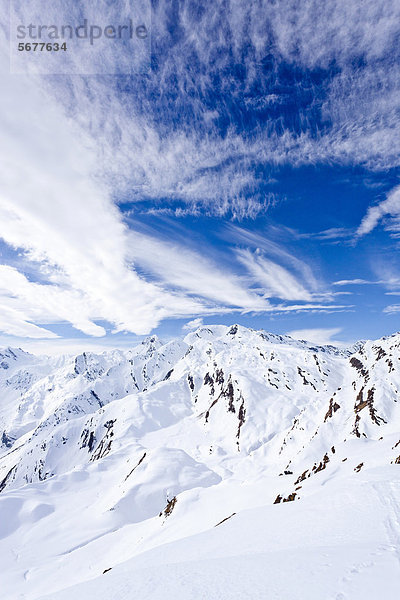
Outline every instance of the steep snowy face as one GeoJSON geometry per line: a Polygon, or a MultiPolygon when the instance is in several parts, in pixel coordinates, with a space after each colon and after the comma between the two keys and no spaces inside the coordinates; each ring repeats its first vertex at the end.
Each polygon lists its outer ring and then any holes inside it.
{"type": "Polygon", "coordinates": [[[398,429],[400,376],[400,335],[396,334],[388,338],[384,338],[376,342],[368,342],[358,353],[351,357],[350,363],[355,375],[352,379],[351,385],[357,394],[354,406],[355,415],[353,433],[358,437],[373,438],[377,436],[391,432],[397,433],[398,429]]]}
{"type": "Polygon", "coordinates": [[[320,406],[325,394],[333,393],[342,381],[346,355],[326,348],[316,348],[303,343],[296,342],[290,338],[256,332],[237,326],[229,328],[203,329],[186,337],[185,341],[190,344],[185,359],[181,362],[179,376],[186,374],[190,388],[195,412],[215,447],[221,446],[225,452],[240,450],[248,454],[266,444],[289,426],[302,409],[320,406]]]}
{"type": "Polygon", "coordinates": [[[37,421],[31,417],[35,409],[31,401],[28,402],[28,406],[24,406],[24,399],[39,381],[56,369],[57,363],[45,357],[37,357],[18,349],[8,348],[0,351],[0,430],[1,434],[0,449],[10,448],[18,437],[32,428],[37,421]],[[15,421],[15,427],[11,426],[15,421]]]}
{"type": "MultiPolygon", "coordinates": [[[[30,528],[33,514],[46,520],[53,544],[48,569],[61,553],[66,576],[70,577],[87,547],[103,553],[109,536],[123,546],[127,527],[137,541],[123,555],[127,558],[158,544],[209,529],[233,513],[245,508],[309,498],[331,481],[352,480],[367,469],[400,464],[400,334],[355,346],[353,352],[324,347],[234,325],[203,327],[183,338],[164,343],[152,336],[128,351],[115,351],[51,359],[9,349],[0,352],[0,436],[0,506],[10,506],[19,519],[2,531],[0,525],[0,538],[18,546],[18,536],[23,530],[26,548],[19,553],[21,564],[30,564],[41,528],[30,528]],[[58,522],[69,532],[66,539],[57,536],[58,522]]],[[[40,582],[40,568],[33,577],[40,582]]]]}
{"type": "Polygon", "coordinates": [[[368,341],[355,353],[347,359],[341,384],[324,402],[316,413],[316,429],[309,429],[309,409],[306,410],[295,419],[292,427],[285,438],[281,453],[287,458],[286,473],[293,475],[283,486],[284,493],[295,497],[299,494],[303,494],[309,485],[309,478],[324,471],[329,477],[332,472],[335,476],[357,474],[363,469],[391,464],[400,464],[400,408],[399,396],[400,384],[400,334],[395,335],[374,342],[368,341]]]}

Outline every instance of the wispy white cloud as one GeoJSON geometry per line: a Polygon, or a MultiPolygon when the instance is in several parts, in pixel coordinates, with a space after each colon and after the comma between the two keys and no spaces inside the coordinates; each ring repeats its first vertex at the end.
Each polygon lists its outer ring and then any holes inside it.
{"type": "Polygon", "coordinates": [[[214,260],[207,258],[198,251],[192,250],[176,242],[158,239],[150,235],[134,232],[129,235],[129,256],[135,264],[139,265],[149,273],[155,276],[166,285],[181,289],[192,295],[199,296],[229,306],[235,306],[250,310],[261,310],[268,308],[268,302],[253,292],[248,290],[243,281],[228,268],[221,269],[214,260]]]}
{"type": "MultiPolygon", "coordinates": [[[[18,271],[2,270],[2,303],[8,330],[35,337],[52,335],[42,324],[66,320],[89,335],[105,334],[104,321],[116,330],[145,333],[165,318],[204,315],[234,307],[238,310],[273,310],[267,296],[308,304],[283,306],[279,310],[329,310],[329,292],[321,285],[311,267],[276,244],[236,229],[237,241],[244,246],[237,255],[251,282],[263,286],[264,299],[232,270],[178,244],[166,243],[129,232],[115,203],[121,199],[148,204],[148,210],[169,210],[253,218],[276,202],[273,182],[260,175],[254,165],[361,164],[375,170],[399,165],[400,141],[397,131],[400,124],[400,70],[392,61],[400,19],[400,6],[388,0],[335,0],[331,2],[246,3],[232,0],[223,15],[219,3],[207,3],[198,15],[188,2],[180,6],[176,39],[171,40],[169,3],[157,3],[154,13],[155,68],[152,75],[127,81],[81,77],[42,79],[34,76],[4,77],[0,105],[0,124],[3,138],[0,147],[0,235],[12,248],[21,250],[36,276],[28,278],[20,264],[18,271]],[[276,66],[282,61],[308,73],[335,63],[338,69],[318,89],[311,83],[311,92],[321,92],[321,97],[299,113],[303,133],[289,129],[280,118],[258,120],[259,125],[248,134],[230,120],[232,106],[217,101],[214,86],[218,75],[230,73],[231,61],[242,62],[244,75],[238,83],[233,76],[222,77],[220,92],[240,109],[256,81],[260,83],[259,65],[268,53],[276,66]],[[320,113],[324,128],[311,132],[309,110],[320,113]],[[194,74],[187,57],[195,58],[199,66],[194,74]],[[212,111],[203,101],[212,97],[216,99],[212,111]],[[328,305],[314,303],[325,296],[328,305]],[[170,204],[179,200],[182,208],[170,204]]],[[[367,234],[386,216],[391,216],[386,225],[397,236],[399,205],[397,188],[382,204],[371,208],[358,229],[359,236],[367,234]]],[[[270,90],[277,72],[266,78],[261,95],[273,107],[286,100],[270,90]]],[[[346,235],[342,229],[320,232],[325,240],[346,235]]],[[[6,44],[2,44],[1,68],[7,74],[6,44]]],[[[301,81],[293,87],[300,94],[303,90],[301,81]]],[[[99,1],[99,11],[108,4],[99,1]]]]}
{"type": "Polygon", "coordinates": [[[38,337],[55,335],[33,324],[67,321],[88,335],[104,335],[106,330],[95,321],[109,322],[116,331],[126,330],[140,334],[149,332],[164,318],[216,313],[224,302],[247,309],[267,307],[266,301],[246,289],[235,276],[230,277],[200,256],[142,236],[140,240],[141,248],[131,243],[133,235],[124,224],[120,212],[110,199],[107,186],[93,177],[96,154],[91,143],[40,86],[29,78],[8,78],[0,102],[0,126],[4,134],[0,149],[0,178],[2,182],[0,200],[0,235],[8,245],[23,252],[24,259],[36,267],[36,277],[40,283],[28,279],[14,268],[4,266],[0,272],[3,309],[13,313],[6,331],[38,337]],[[150,262],[155,272],[163,273],[162,282],[152,283],[136,272],[130,252],[136,246],[136,258],[146,265],[150,262]],[[169,263],[157,258],[157,251],[168,256],[169,263]],[[145,260],[143,249],[153,254],[151,259],[145,260]]]}
{"type": "Polygon", "coordinates": [[[294,313],[298,314],[306,312],[311,314],[315,313],[324,313],[328,314],[336,312],[354,312],[354,305],[345,305],[323,304],[292,304],[286,305],[280,304],[278,305],[274,305],[270,310],[270,312],[274,312],[275,314],[294,313]]]}
{"type": "Polygon", "coordinates": [[[396,295],[397,291],[400,287],[400,277],[394,272],[390,266],[385,265],[380,261],[375,260],[372,264],[372,269],[376,274],[381,276],[381,278],[374,280],[367,280],[359,278],[335,281],[332,285],[337,286],[351,286],[356,285],[365,286],[381,286],[391,291],[384,293],[388,295],[396,295]]]}
{"type": "Polygon", "coordinates": [[[309,289],[316,292],[322,285],[318,282],[310,265],[293,254],[288,251],[283,245],[272,240],[268,233],[264,235],[250,231],[233,224],[228,224],[225,228],[229,240],[237,245],[243,245],[264,251],[268,257],[273,257],[292,271],[300,278],[306,282],[309,289]]]}
{"type": "Polygon", "coordinates": [[[184,324],[182,328],[185,331],[191,331],[196,329],[202,326],[203,324],[203,319],[201,318],[197,318],[195,319],[190,321],[184,324]]]}
{"type": "Polygon", "coordinates": [[[0,294],[0,331],[12,336],[37,339],[44,338],[48,339],[57,338],[58,336],[52,332],[42,327],[40,327],[28,321],[28,318],[25,310],[20,310],[4,304],[2,296],[0,294]]]}
{"type": "Polygon", "coordinates": [[[313,295],[301,284],[297,278],[286,269],[278,264],[263,256],[260,251],[252,252],[248,250],[242,250],[238,249],[237,252],[238,259],[250,273],[256,282],[260,283],[263,287],[265,296],[270,297],[274,297],[286,300],[295,300],[310,301],[313,295]]]}
{"type": "MultiPolygon", "coordinates": [[[[71,293],[80,296],[68,312],[78,307],[75,318],[70,320],[87,333],[101,332],[92,319],[102,319],[113,323],[116,329],[126,329],[139,332],[148,331],[167,311],[190,314],[196,306],[195,302],[166,296],[160,289],[140,279],[136,273],[128,269],[126,263],[126,231],[118,211],[108,199],[105,189],[93,183],[91,176],[93,155],[75,138],[72,125],[40,91],[25,85],[22,79],[14,79],[2,96],[1,127],[8,134],[1,145],[1,164],[2,194],[0,198],[0,234],[11,247],[23,249],[29,259],[40,264],[47,274],[50,284],[57,284],[67,303],[71,293]],[[82,306],[87,306],[83,314],[90,313],[92,320],[90,328],[82,326],[82,306]]],[[[25,282],[25,292],[29,289],[31,296],[28,307],[38,299],[38,288],[25,282]]],[[[50,285],[42,293],[51,297],[52,289],[50,285]]]]}
{"type": "MultiPolygon", "coordinates": [[[[104,329],[92,322],[89,316],[92,308],[88,298],[84,298],[77,290],[67,289],[54,285],[45,285],[31,282],[14,268],[4,265],[0,265],[0,301],[2,310],[13,311],[17,314],[23,315],[24,319],[38,322],[47,323],[68,321],[77,329],[88,335],[101,336],[105,334],[104,329]]],[[[55,337],[51,332],[40,328],[41,337],[55,337]]],[[[27,332],[27,337],[39,337],[39,334],[31,336],[27,332]]],[[[4,326],[3,331],[10,333],[4,326]]]]}
{"type": "Polygon", "coordinates": [[[357,278],[353,279],[349,279],[341,280],[333,282],[333,285],[337,286],[358,285],[376,285],[382,282],[377,281],[371,281],[363,279],[357,278]]]}
{"type": "Polygon", "coordinates": [[[369,233],[375,228],[384,217],[388,216],[389,218],[385,224],[386,229],[396,235],[400,234],[400,186],[396,186],[387,196],[385,200],[376,205],[369,208],[366,215],[362,220],[357,230],[357,235],[360,237],[369,233]]]}
{"type": "MultiPolygon", "coordinates": [[[[23,252],[23,262],[36,266],[36,281],[28,278],[14,267],[3,266],[0,272],[3,310],[13,314],[5,331],[17,335],[54,337],[42,324],[68,322],[87,335],[100,336],[106,333],[103,322],[110,323],[115,331],[128,331],[140,334],[147,333],[165,318],[212,314],[233,309],[245,311],[272,311],[267,296],[273,295],[285,300],[311,301],[313,295],[287,269],[272,261],[244,250],[239,259],[264,288],[261,295],[248,287],[246,280],[195,251],[176,243],[133,232],[123,222],[122,215],[110,199],[107,186],[93,178],[96,155],[90,138],[85,137],[42,88],[23,78],[10,80],[2,99],[0,124],[5,134],[4,143],[0,146],[2,187],[0,199],[0,235],[10,246],[23,252]]],[[[271,252],[307,278],[311,288],[316,284],[309,267],[272,243],[267,245],[271,252]]],[[[320,309],[312,305],[309,310],[320,309]]],[[[303,306],[295,310],[308,310],[303,306]]]]}
{"type": "Polygon", "coordinates": [[[395,314],[400,312],[400,304],[393,304],[388,306],[383,309],[383,313],[388,314],[395,314]]]}
{"type": "MultiPolygon", "coordinates": [[[[129,197],[132,202],[159,199],[185,203],[184,212],[200,211],[218,215],[230,214],[237,218],[254,217],[267,209],[275,199],[274,191],[253,165],[336,163],[341,164],[361,164],[375,170],[399,165],[400,139],[396,132],[400,124],[400,69],[395,64],[400,17],[400,7],[389,0],[331,0],[328,4],[315,0],[247,3],[231,0],[227,3],[207,3],[199,10],[191,3],[181,3],[173,17],[176,21],[175,38],[169,26],[172,16],[170,3],[157,3],[153,8],[154,57],[156,65],[151,76],[132,79],[133,93],[126,93],[106,79],[72,77],[51,83],[52,91],[90,140],[97,154],[98,172],[119,196],[129,197]],[[299,121],[304,124],[300,133],[283,124],[280,116],[259,120],[256,128],[247,134],[232,122],[232,106],[224,101],[228,96],[234,107],[261,108],[286,102],[274,89],[277,67],[282,62],[303,70],[306,81],[293,84],[293,92],[301,94],[306,86],[314,100],[304,108],[299,108],[299,121]],[[306,75],[316,69],[328,69],[334,63],[336,67],[318,87],[306,75]],[[274,60],[271,74],[259,71],[266,54],[274,60]],[[243,64],[240,82],[231,73],[232,64],[243,64]],[[311,118],[319,112],[323,126],[313,131],[311,118]],[[258,98],[250,95],[255,83],[265,86],[258,98]],[[205,99],[215,98],[215,105],[211,110],[205,99]],[[214,92],[217,78],[221,79],[221,88],[214,92]],[[192,63],[199,65],[194,73],[192,63]]],[[[115,46],[115,62],[127,60],[123,50],[115,46]]],[[[99,14],[107,14],[109,2],[98,2],[99,14]]],[[[327,239],[342,235],[340,231],[320,233],[327,239]]]]}
{"type": "MultiPolygon", "coordinates": [[[[237,245],[236,254],[239,261],[250,274],[255,285],[259,284],[265,296],[288,301],[301,301],[306,302],[322,300],[328,302],[332,301],[335,294],[331,292],[323,282],[317,279],[311,266],[304,260],[290,252],[283,245],[272,240],[268,234],[263,235],[245,229],[236,225],[231,224],[226,226],[225,230],[231,241],[237,245]]],[[[274,231],[275,235],[282,232],[274,231]]]]}
{"type": "Polygon", "coordinates": [[[303,234],[302,238],[303,237],[311,237],[318,240],[325,241],[329,241],[338,242],[342,243],[344,239],[350,238],[354,235],[354,231],[350,229],[342,227],[335,227],[337,228],[332,228],[315,233],[307,234],[303,234]]]}
{"type": "MultiPolygon", "coordinates": [[[[289,0],[284,6],[279,3],[272,3],[268,11],[271,16],[277,46],[281,54],[289,61],[295,61],[305,66],[315,66],[326,67],[334,57],[340,66],[346,66],[355,54],[364,54],[367,61],[384,57],[395,43],[398,30],[399,6],[387,0],[376,1],[372,0],[355,1],[350,3],[345,0],[333,0],[328,3],[321,3],[316,0],[305,0],[299,4],[296,0],[289,0]]],[[[259,8],[259,19],[262,12],[259,8]]]]}
{"type": "Polygon", "coordinates": [[[348,346],[350,342],[345,342],[334,339],[337,336],[342,333],[342,328],[312,328],[308,329],[293,330],[286,333],[288,335],[295,339],[308,341],[309,342],[320,345],[332,345],[340,347],[348,346]]]}

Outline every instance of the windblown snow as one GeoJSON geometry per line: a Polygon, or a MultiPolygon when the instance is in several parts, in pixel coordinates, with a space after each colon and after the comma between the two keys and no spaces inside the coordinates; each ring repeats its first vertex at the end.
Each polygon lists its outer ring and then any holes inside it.
{"type": "Polygon", "coordinates": [[[165,343],[152,336],[130,350],[56,358],[31,355],[18,348],[0,350],[0,597],[5,600],[129,599],[282,600],[398,600],[400,586],[400,334],[360,344],[344,352],[331,346],[322,347],[236,325],[203,327],[181,339],[165,343]]]}

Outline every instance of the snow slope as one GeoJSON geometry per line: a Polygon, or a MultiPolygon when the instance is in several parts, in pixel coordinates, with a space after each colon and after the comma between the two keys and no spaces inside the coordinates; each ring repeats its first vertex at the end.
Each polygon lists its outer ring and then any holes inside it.
{"type": "Polygon", "coordinates": [[[400,587],[400,401],[400,334],[364,343],[348,351],[316,346],[288,338],[235,326],[205,328],[165,344],[153,336],[128,352],[117,351],[51,359],[9,349],[0,352],[0,436],[0,545],[2,598],[33,600],[41,598],[123,598],[138,597],[151,600],[172,595],[177,598],[333,598],[397,598],[400,587]]]}

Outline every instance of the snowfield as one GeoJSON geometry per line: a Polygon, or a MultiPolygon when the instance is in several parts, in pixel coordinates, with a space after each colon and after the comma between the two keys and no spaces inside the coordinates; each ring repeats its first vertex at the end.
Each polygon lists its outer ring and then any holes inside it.
{"type": "Polygon", "coordinates": [[[165,343],[152,336],[130,350],[57,358],[37,357],[17,349],[0,350],[0,563],[1,600],[131,599],[154,600],[169,597],[176,599],[349,600],[398,599],[400,590],[400,334],[360,344],[346,351],[324,347],[234,325],[203,327],[181,339],[165,343]]]}

